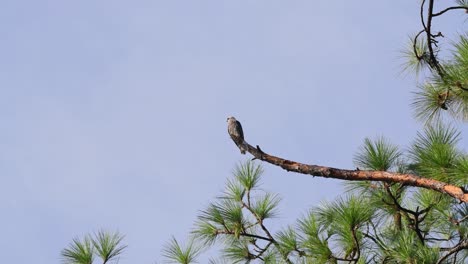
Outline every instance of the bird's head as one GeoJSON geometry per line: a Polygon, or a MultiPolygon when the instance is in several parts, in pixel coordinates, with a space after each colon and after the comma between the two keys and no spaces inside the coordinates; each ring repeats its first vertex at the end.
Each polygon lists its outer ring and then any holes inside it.
{"type": "Polygon", "coordinates": [[[235,121],[236,119],[232,116],[228,116],[227,120],[225,121],[229,122],[227,121],[231,120],[235,121]]]}

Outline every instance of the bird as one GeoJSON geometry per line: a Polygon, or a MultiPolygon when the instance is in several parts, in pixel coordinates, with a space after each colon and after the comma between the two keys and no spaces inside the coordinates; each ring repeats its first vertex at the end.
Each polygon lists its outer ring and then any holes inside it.
{"type": "Polygon", "coordinates": [[[241,154],[245,154],[246,153],[244,137],[243,130],[240,122],[230,115],[227,119],[228,127],[228,132],[231,138],[238,147],[239,147],[241,154]]]}

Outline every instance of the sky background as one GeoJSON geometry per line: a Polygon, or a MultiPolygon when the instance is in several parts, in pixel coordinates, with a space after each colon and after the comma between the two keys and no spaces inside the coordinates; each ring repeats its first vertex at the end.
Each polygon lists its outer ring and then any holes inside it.
{"type": "MultiPolygon", "coordinates": [[[[397,145],[408,146],[421,125],[414,120],[410,105],[416,82],[414,77],[401,75],[401,51],[408,42],[408,36],[420,30],[418,1],[340,1],[218,0],[180,1],[59,0],[41,1],[3,0],[0,9],[0,157],[0,247],[2,263],[60,263],[60,251],[74,238],[101,229],[120,230],[129,246],[118,263],[153,263],[161,261],[161,248],[173,236],[184,241],[199,211],[221,192],[235,165],[249,157],[241,155],[226,132],[226,117],[232,115],[242,122],[246,140],[271,154],[307,163],[354,169],[352,159],[364,138],[384,135],[397,145]]],[[[279,194],[283,199],[274,227],[286,226],[321,201],[333,199],[343,191],[342,182],[285,172],[277,167],[266,164],[262,188],[279,194]]],[[[442,30],[448,39],[467,28],[464,12],[453,12],[449,18],[435,20],[435,30],[442,30]]],[[[466,138],[468,134],[466,125],[456,123],[466,138]]]]}

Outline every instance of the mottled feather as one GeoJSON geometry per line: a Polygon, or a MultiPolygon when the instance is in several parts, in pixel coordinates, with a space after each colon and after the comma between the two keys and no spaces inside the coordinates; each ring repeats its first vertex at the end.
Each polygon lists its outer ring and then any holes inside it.
{"type": "Polygon", "coordinates": [[[233,117],[229,117],[227,118],[228,128],[228,132],[230,136],[235,143],[239,148],[242,154],[246,153],[244,145],[244,135],[241,123],[238,121],[233,117]]]}

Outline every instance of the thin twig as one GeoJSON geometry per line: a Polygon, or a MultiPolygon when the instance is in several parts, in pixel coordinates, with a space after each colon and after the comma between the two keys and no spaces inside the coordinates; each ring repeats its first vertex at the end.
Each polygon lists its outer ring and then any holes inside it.
{"type": "Polygon", "coordinates": [[[441,15],[448,11],[453,10],[459,9],[463,9],[467,11],[468,11],[468,7],[460,6],[451,6],[453,7],[449,7],[437,13],[432,14],[432,17],[436,17],[441,15]]]}

